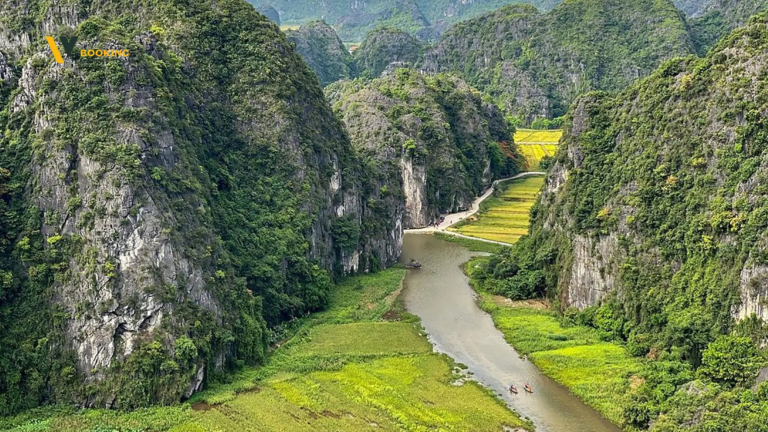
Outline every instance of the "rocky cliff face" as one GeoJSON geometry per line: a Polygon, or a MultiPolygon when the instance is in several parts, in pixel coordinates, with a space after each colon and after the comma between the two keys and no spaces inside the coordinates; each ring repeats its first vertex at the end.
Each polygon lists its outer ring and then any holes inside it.
{"type": "Polygon", "coordinates": [[[55,401],[130,408],[157,402],[172,402],[200,388],[205,380],[228,366],[262,360],[268,340],[267,326],[324,306],[331,284],[329,276],[389,265],[398,257],[403,228],[395,217],[375,212],[357,157],[309,70],[276,27],[242,1],[153,2],[47,3],[24,0],[4,4],[0,13],[0,93],[4,109],[0,119],[0,194],[3,200],[0,323],[0,415],[39,404],[49,397],[55,401]],[[44,40],[41,36],[78,36],[75,54],[56,64],[44,40]],[[77,57],[80,49],[129,49],[130,57],[77,57]]]}
{"type": "Polygon", "coordinates": [[[298,30],[285,32],[289,40],[295,44],[295,50],[315,73],[323,86],[342,79],[347,79],[353,77],[353,61],[349,52],[343,44],[332,27],[322,21],[316,21],[302,25],[298,30]]]}
{"type": "Polygon", "coordinates": [[[389,76],[369,82],[359,80],[334,84],[326,89],[326,93],[346,125],[354,146],[362,151],[366,162],[377,175],[373,188],[378,190],[389,212],[403,215],[405,228],[423,227],[434,221],[442,213],[452,212],[468,207],[472,200],[490,184],[492,178],[516,173],[519,168],[515,160],[523,160],[512,150],[510,133],[502,116],[496,107],[482,100],[481,94],[459,79],[446,76],[427,77],[411,70],[399,69],[389,76]]]}
{"type": "Polygon", "coordinates": [[[705,58],[669,61],[649,77],[614,97],[597,92],[580,98],[570,116],[571,122],[532,219],[531,250],[548,251],[540,263],[558,287],[562,305],[583,308],[608,302],[627,323],[624,327],[630,342],[647,341],[662,347],[680,343],[679,334],[686,334],[694,350],[684,354],[696,358],[696,345],[729,328],[733,321],[755,316],[768,321],[766,248],[768,232],[766,213],[766,116],[768,57],[765,49],[768,19],[764,14],[733,34],[705,58]]]}
{"type": "Polygon", "coordinates": [[[543,117],[557,117],[564,114],[576,96],[590,90],[616,90],[626,87],[639,77],[648,75],[665,59],[694,52],[684,19],[671,2],[646,0],[637,2],[576,0],[564,3],[544,15],[531,6],[509,6],[492,13],[456,25],[445,33],[435,48],[426,53],[421,69],[430,72],[457,72],[470,83],[490,94],[525,123],[543,117]]]}

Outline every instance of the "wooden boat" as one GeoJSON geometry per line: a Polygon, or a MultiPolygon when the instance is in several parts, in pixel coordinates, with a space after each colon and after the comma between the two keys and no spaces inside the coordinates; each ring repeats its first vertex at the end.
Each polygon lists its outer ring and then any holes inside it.
{"type": "Polygon", "coordinates": [[[413,260],[411,260],[406,266],[406,267],[419,269],[420,267],[421,269],[422,265],[420,262],[413,260]]]}

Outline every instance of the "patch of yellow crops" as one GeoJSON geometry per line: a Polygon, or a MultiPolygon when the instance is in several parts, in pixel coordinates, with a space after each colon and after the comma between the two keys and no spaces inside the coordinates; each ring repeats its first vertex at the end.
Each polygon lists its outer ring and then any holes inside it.
{"type": "Polygon", "coordinates": [[[521,152],[528,162],[531,170],[538,170],[541,159],[545,156],[554,156],[557,151],[559,141],[562,136],[562,130],[540,130],[518,129],[515,134],[514,140],[521,152]]]}
{"type": "Polygon", "coordinates": [[[516,143],[536,143],[557,144],[562,136],[563,132],[562,130],[542,130],[518,129],[515,134],[514,139],[516,143]]]}
{"type": "Polygon", "coordinates": [[[454,230],[468,236],[507,243],[514,243],[522,236],[528,233],[530,210],[543,183],[543,177],[528,177],[511,182],[506,185],[504,191],[500,196],[491,198],[488,208],[483,211],[475,221],[460,226],[454,230]]]}

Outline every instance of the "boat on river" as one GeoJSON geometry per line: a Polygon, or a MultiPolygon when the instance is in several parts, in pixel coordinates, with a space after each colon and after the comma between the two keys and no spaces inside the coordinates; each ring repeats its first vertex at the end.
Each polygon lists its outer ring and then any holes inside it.
{"type": "Polygon", "coordinates": [[[509,390],[510,392],[514,394],[518,394],[518,390],[517,389],[514,385],[510,385],[509,390]]]}
{"type": "Polygon", "coordinates": [[[405,267],[418,269],[422,267],[422,264],[419,262],[415,260],[411,259],[409,263],[405,265],[407,266],[405,267]]]}
{"type": "Polygon", "coordinates": [[[525,384],[524,389],[527,393],[531,393],[532,395],[533,391],[532,386],[528,385],[530,384],[525,384]]]}

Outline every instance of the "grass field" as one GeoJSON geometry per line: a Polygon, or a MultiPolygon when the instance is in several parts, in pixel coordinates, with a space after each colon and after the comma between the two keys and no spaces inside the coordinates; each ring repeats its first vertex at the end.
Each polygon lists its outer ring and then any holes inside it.
{"type": "MultiPolygon", "coordinates": [[[[510,303],[482,291],[479,295],[481,307],[491,315],[497,328],[504,334],[506,340],[522,354],[526,354],[543,373],[566,387],[583,401],[593,407],[605,417],[618,425],[621,421],[622,407],[625,406],[632,379],[644,366],[642,360],[629,355],[623,346],[601,340],[596,330],[580,326],[563,326],[553,312],[510,303]]],[[[488,259],[481,257],[474,260],[488,259]]],[[[468,270],[474,266],[467,265],[468,270]]]]}
{"type": "Polygon", "coordinates": [[[434,236],[442,240],[459,244],[474,252],[499,253],[504,246],[498,244],[477,240],[454,236],[452,235],[440,232],[435,232],[434,236]]]}
{"type": "Polygon", "coordinates": [[[563,132],[562,130],[540,130],[518,129],[515,134],[514,140],[521,152],[528,162],[530,171],[535,171],[539,169],[541,159],[546,156],[553,157],[557,151],[558,144],[563,132]]]}
{"type": "Polygon", "coordinates": [[[530,210],[543,183],[543,177],[528,177],[511,181],[502,185],[502,192],[486,199],[481,205],[481,209],[479,213],[455,225],[452,230],[464,235],[498,241],[512,244],[528,232],[530,210]]]}
{"type": "Polygon", "coordinates": [[[294,335],[273,353],[265,366],[245,369],[234,375],[231,383],[218,385],[194,396],[189,402],[173,407],[162,407],[125,413],[103,410],[76,411],[70,408],[49,408],[12,419],[0,420],[0,429],[20,431],[163,431],[184,432],[243,431],[420,431],[433,430],[502,431],[506,428],[532,429],[490,392],[473,382],[457,381],[460,369],[446,356],[434,353],[416,318],[404,312],[396,300],[405,272],[403,268],[394,268],[376,274],[350,278],[333,290],[330,309],[300,320],[294,335]]]}

